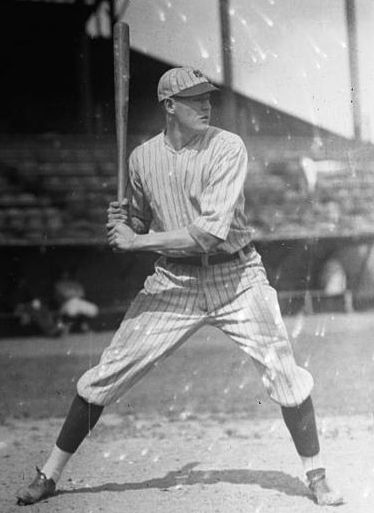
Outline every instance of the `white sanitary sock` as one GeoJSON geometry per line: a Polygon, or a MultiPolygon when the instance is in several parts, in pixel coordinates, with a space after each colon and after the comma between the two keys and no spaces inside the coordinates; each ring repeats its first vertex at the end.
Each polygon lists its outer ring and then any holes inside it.
{"type": "Polygon", "coordinates": [[[306,457],[300,456],[304,471],[304,473],[320,468],[324,468],[324,466],[320,452],[316,455],[311,457],[306,457]]]}
{"type": "Polygon", "coordinates": [[[61,450],[55,445],[48,459],[42,469],[42,471],[48,479],[53,479],[56,484],[60,478],[62,472],[69,460],[72,454],[61,450]]]}

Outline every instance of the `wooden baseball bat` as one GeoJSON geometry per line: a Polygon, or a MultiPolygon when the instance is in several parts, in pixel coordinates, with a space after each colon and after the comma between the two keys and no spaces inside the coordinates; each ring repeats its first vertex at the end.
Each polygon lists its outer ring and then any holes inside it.
{"type": "Polygon", "coordinates": [[[130,71],[129,59],[130,53],[130,48],[129,25],[123,22],[117,22],[114,26],[113,38],[114,52],[114,74],[115,96],[115,110],[116,128],[117,150],[117,199],[120,202],[126,197],[131,202],[131,187],[129,177],[127,159],[127,140],[128,118],[129,89],[130,71]]]}

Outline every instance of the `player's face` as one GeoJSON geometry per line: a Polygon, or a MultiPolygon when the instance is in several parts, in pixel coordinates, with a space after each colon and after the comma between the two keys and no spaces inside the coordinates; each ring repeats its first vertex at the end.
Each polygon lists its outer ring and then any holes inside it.
{"type": "Polygon", "coordinates": [[[211,110],[210,93],[206,93],[204,94],[185,98],[179,97],[174,99],[175,111],[174,109],[175,119],[181,127],[187,130],[198,131],[204,130],[209,126],[211,114],[211,110]]]}

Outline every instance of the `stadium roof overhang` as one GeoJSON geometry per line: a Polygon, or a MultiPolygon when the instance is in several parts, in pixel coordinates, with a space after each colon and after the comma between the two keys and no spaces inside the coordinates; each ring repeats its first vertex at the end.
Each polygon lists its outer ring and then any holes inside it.
{"type": "Polygon", "coordinates": [[[122,19],[130,25],[132,49],[157,60],[172,65],[190,64],[202,69],[212,80],[250,99],[255,100],[321,128],[348,138],[354,137],[356,124],[360,121],[354,118],[354,107],[358,111],[358,88],[352,88],[352,73],[349,62],[351,57],[349,34],[343,0],[332,0],[328,10],[321,10],[318,1],[308,0],[302,9],[291,0],[283,0],[282,4],[272,1],[250,0],[145,0],[134,2],[127,0],[16,0],[16,3],[55,4],[71,5],[85,10],[86,28],[91,36],[111,37],[111,23],[116,19],[122,19]],[[351,101],[354,89],[355,101],[351,101]]]}

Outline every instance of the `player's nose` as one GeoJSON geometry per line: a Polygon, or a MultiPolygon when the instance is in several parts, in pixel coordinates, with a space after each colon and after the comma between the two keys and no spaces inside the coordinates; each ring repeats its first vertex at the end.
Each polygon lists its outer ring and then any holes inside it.
{"type": "Polygon", "coordinates": [[[204,114],[209,114],[211,109],[211,105],[209,100],[206,100],[201,103],[201,109],[204,114]]]}

